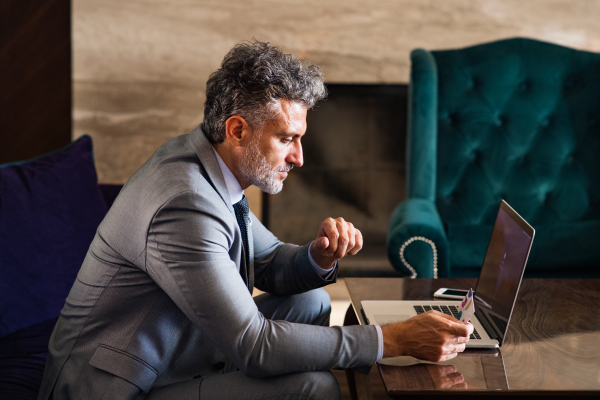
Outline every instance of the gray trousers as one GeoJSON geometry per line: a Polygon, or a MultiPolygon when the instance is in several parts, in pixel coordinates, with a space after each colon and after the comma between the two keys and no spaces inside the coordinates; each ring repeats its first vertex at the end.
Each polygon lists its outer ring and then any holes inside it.
{"type": "MultiPolygon", "coordinates": [[[[199,386],[200,400],[257,400],[261,399],[278,400],[301,400],[340,399],[340,389],[336,379],[330,371],[303,372],[266,378],[249,378],[239,371],[234,371],[228,373],[210,376],[157,389],[150,392],[147,400],[185,400],[176,396],[177,388],[173,387],[181,384],[181,390],[190,386],[199,386]]],[[[272,320],[284,320],[292,322],[324,326],[329,326],[331,308],[329,294],[323,289],[318,289],[297,295],[281,297],[268,294],[263,294],[254,298],[258,308],[265,317],[272,320]]]]}

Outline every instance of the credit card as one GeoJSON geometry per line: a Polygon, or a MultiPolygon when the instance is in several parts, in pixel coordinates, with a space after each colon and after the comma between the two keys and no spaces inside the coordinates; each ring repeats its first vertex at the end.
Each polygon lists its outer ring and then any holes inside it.
{"type": "Polygon", "coordinates": [[[470,319],[475,312],[473,298],[473,289],[471,288],[465,297],[461,302],[461,304],[458,308],[459,312],[458,319],[463,322],[469,322],[470,319]]]}

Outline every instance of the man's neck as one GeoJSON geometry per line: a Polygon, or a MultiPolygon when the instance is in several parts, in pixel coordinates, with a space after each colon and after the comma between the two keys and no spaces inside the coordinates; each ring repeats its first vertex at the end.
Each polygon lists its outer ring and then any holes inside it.
{"type": "Polygon", "coordinates": [[[217,159],[220,168],[225,181],[226,186],[228,190],[232,204],[239,202],[242,198],[244,193],[242,187],[239,182],[217,150],[213,144],[213,150],[217,159]]]}

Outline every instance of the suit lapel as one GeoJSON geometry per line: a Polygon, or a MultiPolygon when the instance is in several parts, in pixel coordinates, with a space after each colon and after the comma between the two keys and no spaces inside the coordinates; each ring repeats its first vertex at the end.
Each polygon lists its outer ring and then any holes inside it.
{"type": "MultiPolygon", "coordinates": [[[[235,213],[224,178],[212,147],[202,130],[199,126],[191,132],[189,137],[190,143],[193,149],[210,178],[212,184],[215,189],[235,218],[235,213]]],[[[254,286],[254,252],[252,236],[252,229],[250,224],[247,229],[250,268],[247,268],[244,254],[243,245],[242,246],[240,265],[240,272],[243,279],[247,285],[251,294],[254,286]]],[[[236,225],[241,241],[241,233],[236,225]]]]}
{"type": "Polygon", "coordinates": [[[206,170],[215,189],[224,202],[232,213],[234,212],[228,190],[222,173],[212,147],[199,125],[198,127],[191,132],[189,138],[190,143],[194,151],[197,155],[202,165],[206,170]]]}

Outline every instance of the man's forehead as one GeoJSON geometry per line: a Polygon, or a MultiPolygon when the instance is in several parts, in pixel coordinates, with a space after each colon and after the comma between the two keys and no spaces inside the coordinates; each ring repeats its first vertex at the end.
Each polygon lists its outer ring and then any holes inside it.
{"type": "Polygon", "coordinates": [[[291,133],[303,134],[306,129],[306,122],[307,108],[301,103],[283,99],[276,101],[275,110],[279,118],[269,121],[273,126],[290,132],[291,133]]]}

